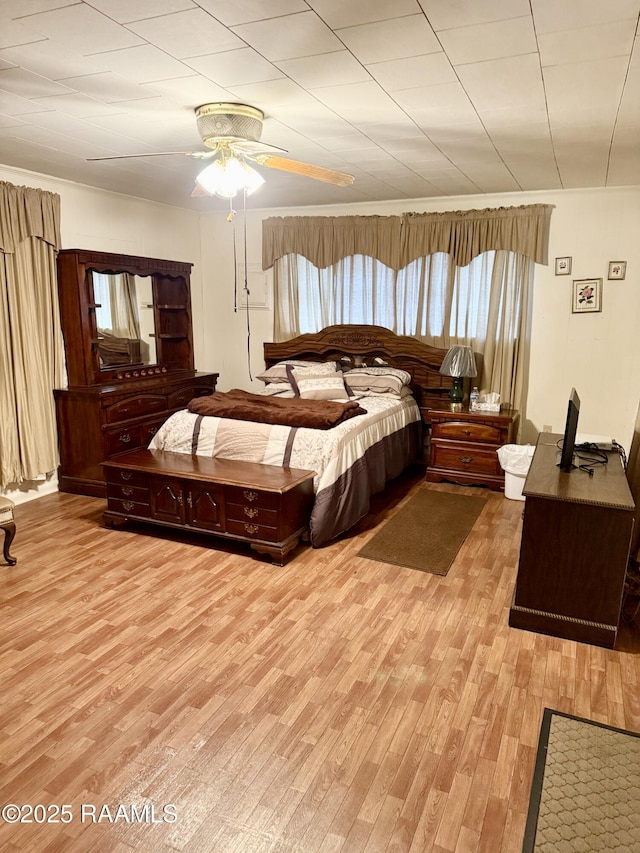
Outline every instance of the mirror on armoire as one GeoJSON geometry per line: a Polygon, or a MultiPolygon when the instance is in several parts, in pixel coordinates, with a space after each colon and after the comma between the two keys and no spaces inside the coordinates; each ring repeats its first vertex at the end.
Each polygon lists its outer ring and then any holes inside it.
{"type": "Polygon", "coordinates": [[[152,278],[134,275],[126,272],[113,273],[90,270],[93,289],[97,335],[97,347],[100,369],[104,370],[123,365],[151,366],[157,364],[156,340],[152,278]]]}
{"type": "Polygon", "coordinates": [[[70,387],[95,385],[107,382],[129,380],[162,373],[194,370],[190,291],[190,263],[81,250],[62,250],[58,257],[58,282],[69,383],[70,387]]]}

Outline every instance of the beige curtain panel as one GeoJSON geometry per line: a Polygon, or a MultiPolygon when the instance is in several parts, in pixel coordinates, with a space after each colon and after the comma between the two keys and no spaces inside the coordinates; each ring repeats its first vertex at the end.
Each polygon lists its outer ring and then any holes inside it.
{"type": "Polygon", "coordinates": [[[64,353],[59,315],[56,272],[56,254],[59,247],[60,197],[40,190],[0,183],[0,487],[36,479],[55,470],[58,461],[57,438],[53,390],[64,383],[64,353]]]}
{"type": "Polygon", "coordinates": [[[318,268],[326,268],[349,256],[363,255],[375,258],[393,270],[399,270],[418,258],[440,252],[448,254],[457,266],[466,266],[478,255],[491,250],[513,251],[546,265],[549,221],[552,206],[541,204],[506,208],[419,214],[409,213],[402,216],[290,217],[272,217],[263,221],[263,270],[272,267],[277,260],[289,254],[303,255],[318,268]]]}
{"type": "Polygon", "coordinates": [[[16,186],[6,182],[0,182],[0,251],[4,253],[13,253],[18,245],[28,238],[38,238],[53,246],[56,251],[61,248],[60,229],[60,198],[57,194],[23,186],[16,186]]]}

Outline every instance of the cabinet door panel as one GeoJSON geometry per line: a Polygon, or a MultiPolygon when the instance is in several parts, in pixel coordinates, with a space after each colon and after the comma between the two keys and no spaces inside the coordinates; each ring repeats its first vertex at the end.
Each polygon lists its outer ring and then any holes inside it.
{"type": "Polygon", "coordinates": [[[192,526],[213,531],[225,531],[225,508],[223,487],[213,483],[203,484],[191,483],[187,485],[188,523],[192,526]]]}
{"type": "Polygon", "coordinates": [[[153,518],[175,523],[185,523],[185,514],[183,488],[181,481],[158,477],[150,479],[150,490],[151,512],[153,518]]]}

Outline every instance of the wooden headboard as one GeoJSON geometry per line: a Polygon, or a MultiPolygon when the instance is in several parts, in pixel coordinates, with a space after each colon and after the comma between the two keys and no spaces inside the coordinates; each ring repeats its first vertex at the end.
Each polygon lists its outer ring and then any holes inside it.
{"type": "Polygon", "coordinates": [[[420,406],[434,405],[446,398],[452,383],[450,377],[440,374],[439,370],[447,350],[430,346],[410,336],[400,336],[382,326],[345,324],[329,326],[319,332],[306,334],[283,342],[264,344],[265,366],[269,367],[279,361],[292,358],[313,361],[339,360],[343,356],[362,358],[367,365],[371,366],[373,359],[379,357],[391,366],[407,370],[412,376],[412,389],[420,406]]]}

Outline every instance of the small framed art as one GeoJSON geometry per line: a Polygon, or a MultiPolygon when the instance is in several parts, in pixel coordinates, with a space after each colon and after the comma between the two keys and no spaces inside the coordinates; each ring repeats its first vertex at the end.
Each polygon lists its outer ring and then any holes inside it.
{"type": "Polygon", "coordinates": [[[592,279],[573,280],[572,301],[572,313],[600,312],[602,304],[602,278],[592,279]]]}
{"type": "Polygon", "coordinates": [[[621,280],[625,279],[627,261],[610,261],[608,268],[608,280],[621,280]]]}
{"type": "Polygon", "coordinates": [[[555,275],[567,275],[571,273],[572,261],[572,257],[559,257],[555,259],[555,275]]]}

